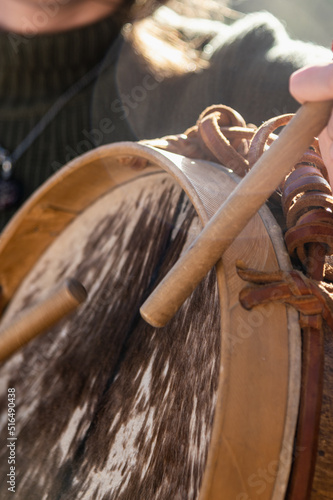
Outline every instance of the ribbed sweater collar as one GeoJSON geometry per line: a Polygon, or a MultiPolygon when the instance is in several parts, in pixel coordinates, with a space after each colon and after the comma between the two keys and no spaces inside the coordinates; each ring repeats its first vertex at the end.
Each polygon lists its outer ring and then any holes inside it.
{"type": "Polygon", "coordinates": [[[110,17],[94,24],[80,28],[55,34],[46,34],[27,37],[0,31],[0,99],[2,105],[23,103],[28,104],[46,102],[56,97],[79,79],[101,60],[109,47],[120,31],[110,17]]]}

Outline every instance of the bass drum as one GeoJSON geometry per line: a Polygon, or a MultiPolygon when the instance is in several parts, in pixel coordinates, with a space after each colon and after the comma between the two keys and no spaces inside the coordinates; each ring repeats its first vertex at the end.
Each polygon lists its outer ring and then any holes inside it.
{"type": "Polygon", "coordinates": [[[300,389],[300,335],[297,312],[280,304],[262,306],[250,312],[239,306],[238,295],[244,284],[236,274],[235,261],[240,258],[250,267],[260,270],[291,269],[279,229],[266,206],[260,210],[168,325],[161,329],[152,328],[139,317],[139,308],[152,290],[186,249],[239,181],[229,170],[210,162],[193,160],[136,143],[119,143],[102,147],[73,161],[39,189],[18,213],[3,233],[0,246],[0,280],[6,307],[1,322],[2,327],[11,323],[18,313],[41,301],[49,291],[68,276],[81,280],[88,292],[88,299],[77,311],[31,342],[1,365],[1,472],[0,499],[12,498],[9,480],[15,481],[15,499],[47,499],[214,500],[285,499],[291,465],[300,389]],[[13,451],[8,448],[7,396],[15,391],[15,445],[13,451]],[[129,166],[134,158],[147,162],[144,170],[129,166]],[[9,456],[15,459],[10,470],[9,456]]]}

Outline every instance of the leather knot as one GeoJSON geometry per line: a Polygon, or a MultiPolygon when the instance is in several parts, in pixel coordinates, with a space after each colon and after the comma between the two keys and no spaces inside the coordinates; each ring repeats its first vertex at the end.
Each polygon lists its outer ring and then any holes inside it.
{"type": "Polygon", "coordinates": [[[141,143],[149,145],[194,159],[201,159],[219,163],[232,170],[239,175],[243,177],[249,169],[247,157],[249,149],[250,143],[256,131],[256,126],[251,124],[247,125],[245,121],[241,115],[230,107],[222,105],[214,105],[205,109],[198,118],[196,125],[188,129],[182,134],[166,136],[160,139],[141,141],[141,143]]]}
{"type": "Polygon", "coordinates": [[[324,285],[306,277],[302,272],[295,270],[289,272],[283,271],[263,272],[252,269],[246,267],[243,262],[239,261],[236,264],[238,274],[243,280],[252,283],[240,291],[239,300],[243,307],[249,310],[257,305],[275,302],[291,305],[299,311],[300,315],[300,323],[301,327],[309,326],[317,329],[321,328],[322,319],[324,319],[329,326],[333,329],[333,302],[328,291],[324,285]]]}
{"type": "MultiPolygon", "coordinates": [[[[256,162],[277,137],[274,132],[291,120],[294,114],[287,114],[272,118],[264,123],[258,128],[254,125],[246,123],[243,117],[230,107],[222,105],[213,105],[203,111],[194,126],[188,129],[182,134],[168,136],[158,139],[140,142],[161,149],[180,154],[192,159],[202,159],[219,163],[229,168],[242,177],[256,162]]],[[[318,140],[314,138],[311,148],[305,153],[281,185],[282,197],[282,206],[287,229],[285,240],[290,255],[299,259],[302,264],[311,274],[315,266],[311,266],[310,260],[314,260],[314,253],[319,252],[318,262],[322,265],[324,258],[322,254],[329,255],[333,254],[333,198],[326,168],[320,156],[318,140]],[[317,248],[311,247],[314,243],[317,248]]],[[[147,160],[126,159],[123,161],[134,168],[145,168],[147,160]]],[[[270,199],[278,202],[278,207],[282,207],[279,189],[270,199]]],[[[318,280],[323,277],[316,274],[318,280]]]]}

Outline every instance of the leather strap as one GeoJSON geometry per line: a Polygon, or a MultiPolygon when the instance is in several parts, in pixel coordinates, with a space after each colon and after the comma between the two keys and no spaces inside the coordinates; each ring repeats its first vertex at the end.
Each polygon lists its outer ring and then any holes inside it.
{"type": "MultiPolygon", "coordinates": [[[[323,340],[322,317],[333,330],[332,304],[322,282],[324,273],[325,255],[333,254],[333,199],[326,168],[320,156],[318,141],[315,137],[312,144],[281,185],[283,210],[285,215],[287,230],[285,238],[290,255],[294,259],[299,259],[307,277],[296,271],[285,275],[259,275],[264,281],[261,287],[251,288],[241,293],[240,301],[247,307],[253,307],[257,304],[272,300],[281,300],[299,309],[303,338],[303,379],[296,445],[296,449],[300,451],[294,461],[289,493],[289,500],[307,500],[310,495],[315,463],[322,395],[323,359],[323,340]]],[[[237,112],[226,106],[219,105],[207,108],[200,116],[195,126],[178,135],[169,136],[151,141],[141,141],[147,144],[192,158],[198,158],[221,163],[241,176],[245,175],[248,170],[277,137],[274,133],[276,129],[287,124],[293,115],[283,115],[267,121],[258,129],[252,125],[247,125],[244,120],[237,112]]],[[[242,269],[239,274],[258,284],[259,273],[242,269]]],[[[146,164],[130,157],[123,160],[135,168],[143,168],[146,164]]]]}
{"type": "Polygon", "coordinates": [[[323,284],[307,277],[300,271],[294,270],[289,272],[281,271],[276,271],[273,273],[268,273],[246,268],[243,262],[239,261],[236,264],[238,275],[245,281],[252,283],[241,291],[239,299],[243,307],[249,310],[258,305],[273,302],[280,302],[286,304],[291,305],[298,310],[301,316],[301,327],[317,325],[320,329],[323,318],[333,330],[333,300],[323,284]],[[317,315],[317,318],[310,318],[317,315]]]}

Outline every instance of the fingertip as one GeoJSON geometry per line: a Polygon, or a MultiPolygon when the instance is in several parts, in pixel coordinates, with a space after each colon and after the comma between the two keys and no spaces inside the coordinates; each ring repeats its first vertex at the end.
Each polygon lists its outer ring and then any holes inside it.
{"type": "Polygon", "coordinates": [[[333,62],[321,64],[311,66],[307,66],[293,73],[290,78],[290,92],[292,96],[300,102],[311,101],[316,101],[330,99],[333,97],[333,62]]]}
{"type": "Polygon", "coordinates": [[[307,72],[309,67],[304,67],[297,70],[293,73],[291,75],[289,81],[289,89],[290,93],[297,101],[301,103],[305,102],[305,100],[302,94],[302,92],[304,81],[306,82],[306,74],[307,72]]]}

